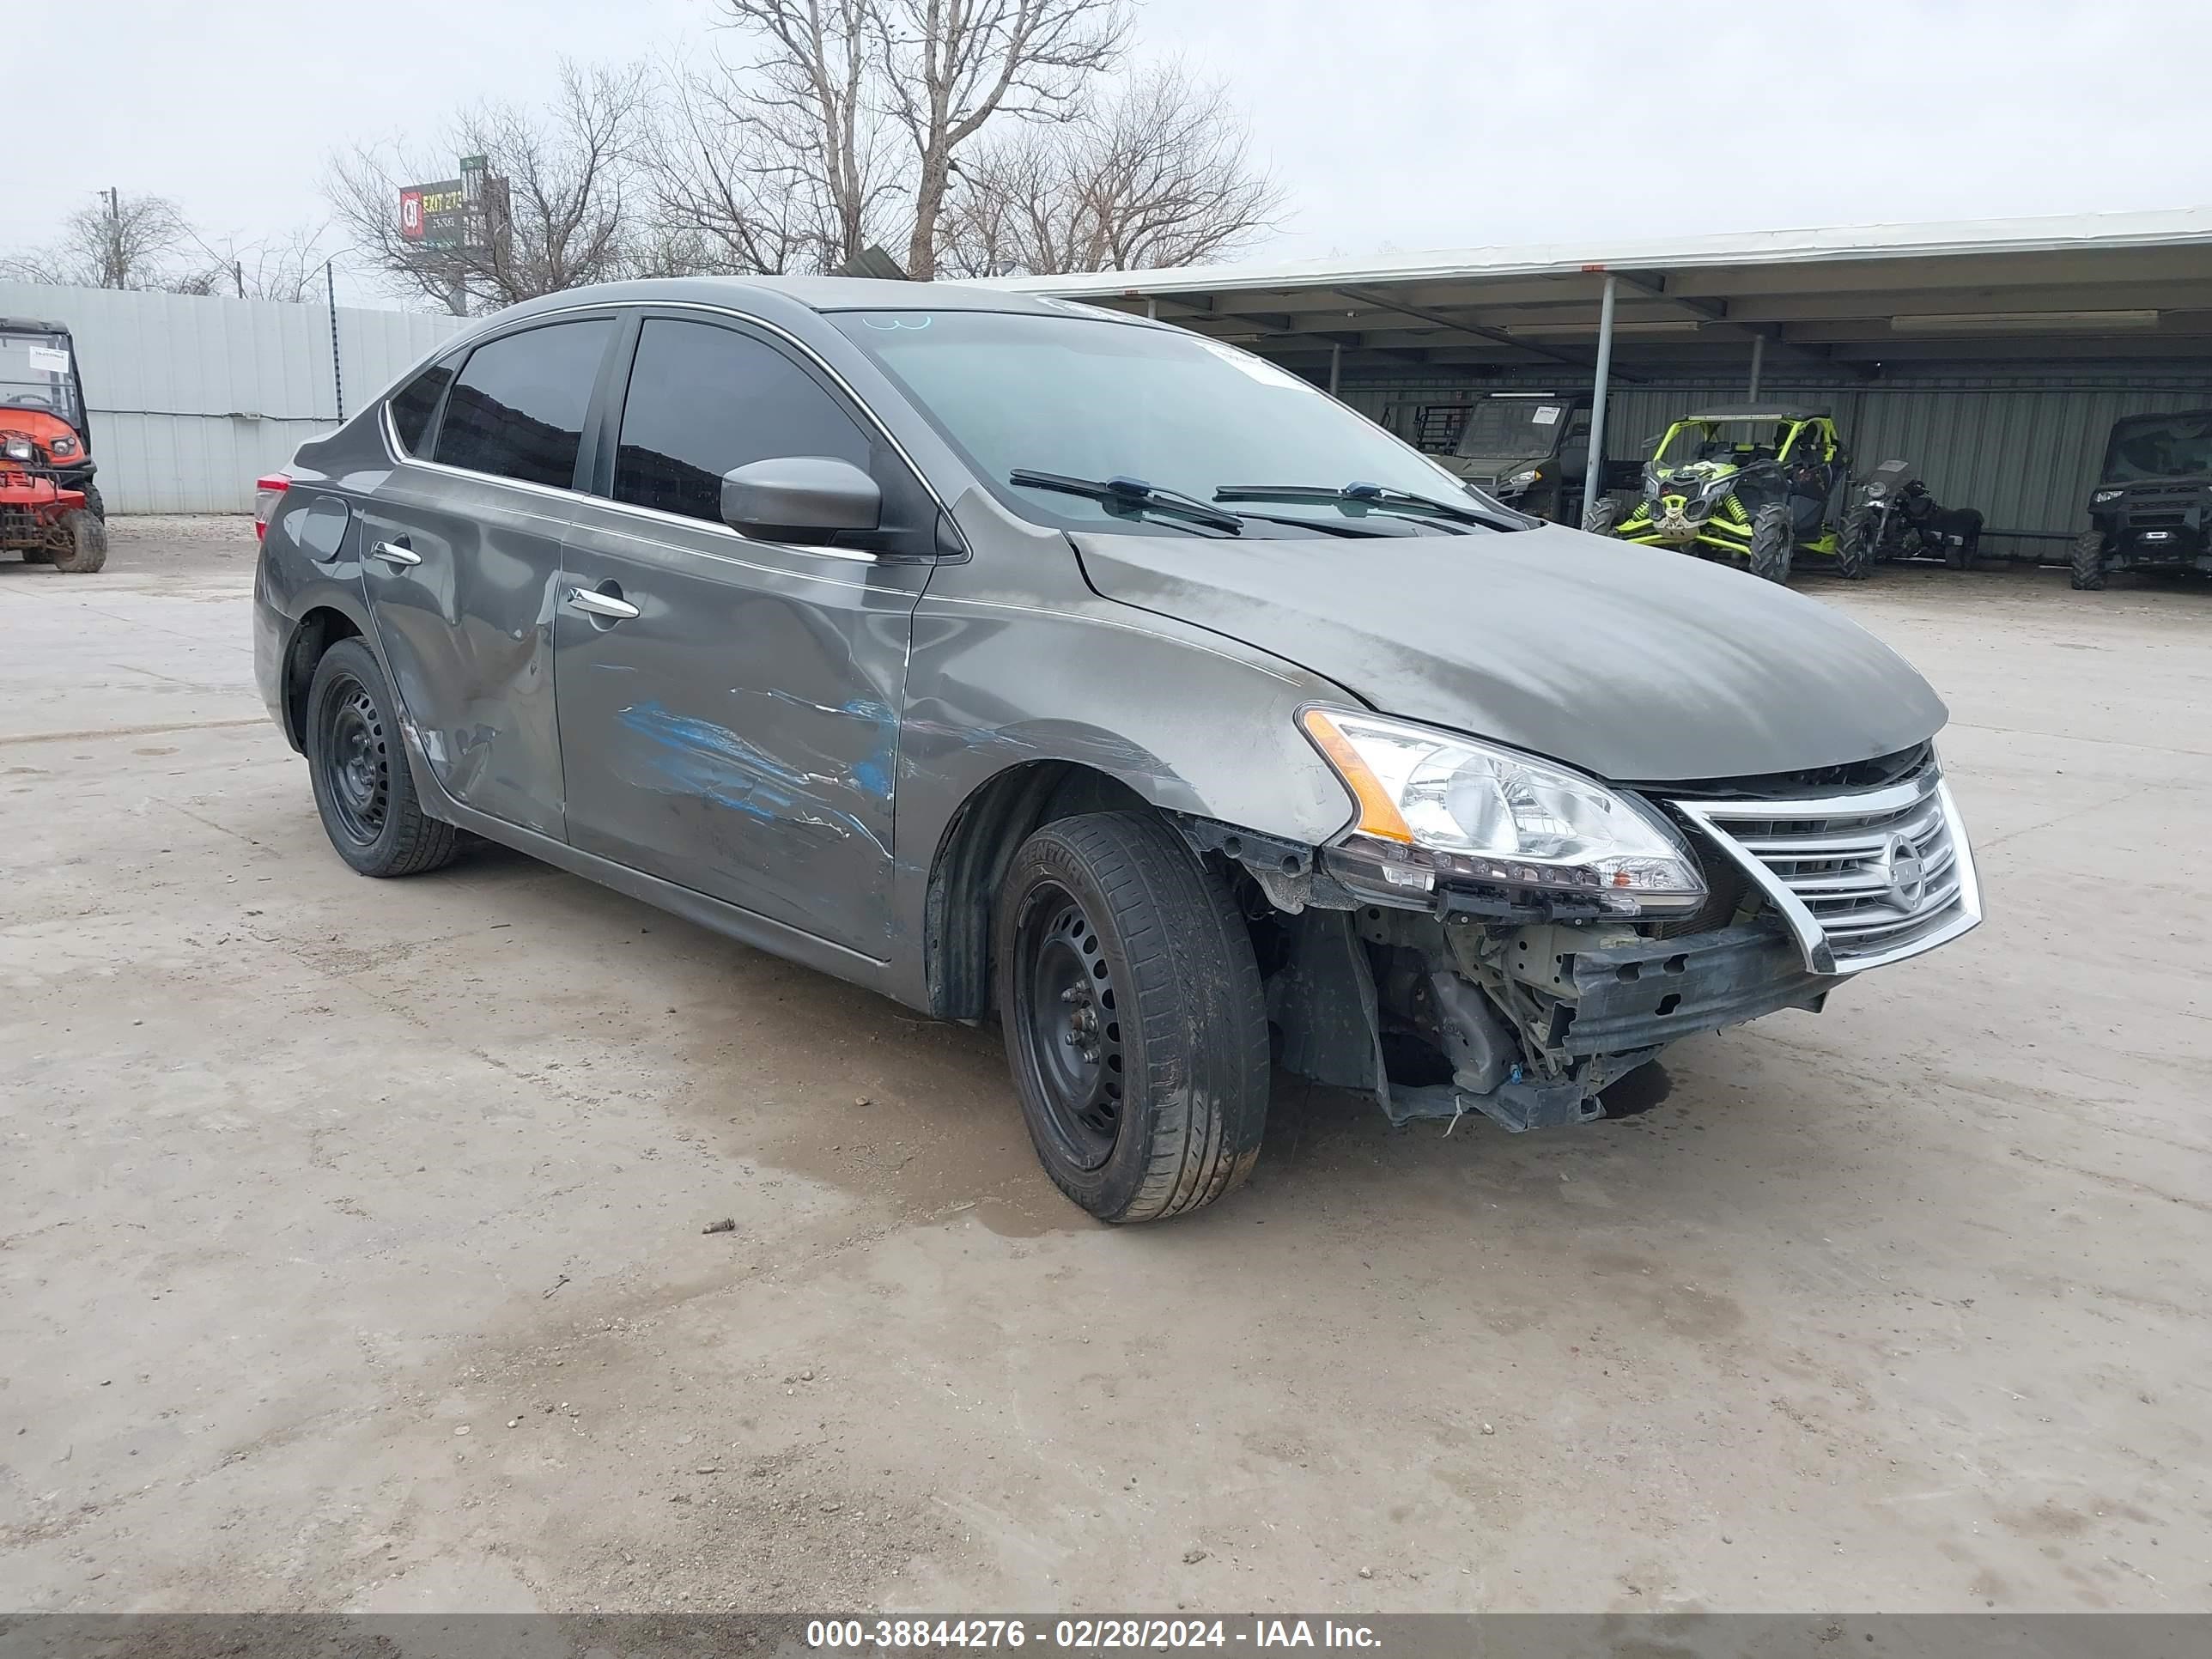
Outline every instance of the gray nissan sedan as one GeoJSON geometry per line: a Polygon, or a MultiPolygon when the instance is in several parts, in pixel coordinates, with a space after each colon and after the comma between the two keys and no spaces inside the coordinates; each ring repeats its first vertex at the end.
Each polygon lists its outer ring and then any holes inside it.
{"type": "Polygon", "coordinates": [[[1844,979],[1949,941],[1981,919],[1972,858],[1932,744],[1947,711],[1914,669],[1834,610],[1725,568],[1539,523],[1473,489],[1347,408],[1269,362],[1187,331],[1077,306],[974,289],[823,278],[642,282],[582,289],[513,307],[473,328],[264,485],[254,634],[260,688],[307,769],[330,842],[362,875],[418,875],[484,836],[948,1020],[1000,1020],[1021,1108],[1044,1168],[1076,1204],[1115,1223],[1185,1213],[1236,1187],[1260,1153],[1273,1067],[1370,1096],[1394,1121],[1478,1113],[1516,1133],[1601,1117],[1606,1088],[1677,1040],[1789,1008],[1817,1010],[1844,979]]]}

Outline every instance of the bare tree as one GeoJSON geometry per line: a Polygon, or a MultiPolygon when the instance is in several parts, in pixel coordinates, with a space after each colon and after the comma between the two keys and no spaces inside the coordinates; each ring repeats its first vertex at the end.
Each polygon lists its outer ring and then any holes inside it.
{"type": "Polygon", "coordinates": [[[387,147],[362,147],[333,159],[325,185],[337,222],[368,261],[403,290],[417,293],[462,314],[473,307],[490,308],[626,274],[642,225],[634,196],[637,138],[650,81],[643,66],[584,68],[564,63],[560,91],[550,108],[540,112],[500,102],[477,105],[456,117],[448,137],[455,154],[483,154],[501,198],[487,208],[488,234],[479,246],[430,247],[402,236],[397,212],[402,185],[438,178],[452,165],[399,155],[387,147]]]}
{"type": "Polygon", "coordinates": [[[274,239],[251,245],[230,258],[234,289],[242,296],[299,304],[323,298],[325,226],[298,227],[274,239]]]}
{"type": "Polygon", "coordinates": [[[1152,69],[1061,127],[1022,127],[993,137],[960,169],[963,184],[947,216],[944,267],[965,276],[1170,267],[1223,256],[1268,230],[1283,202],[1281,187],[1251,163],[1248,131],[1222,86],[1193,81],[1178,64],[1152,69]]]}
{"type": "Polygon", "coordinates": [[[669,230],[703,237],[713,270],[759,272],[832,269],[879,237],[898,204],[888,125],[871,94],[871,0],[727,0],[732,17],[759,46],[750,60],[734,64],[720,58],[672,68],[645,155],[657,216],[669,230]]]}
{"type": "Polygon", "coordinates": [[[776,226],[778,215],[760,213],[760,191],[787,178],[804,188],[794,203],[774,197],[820,227],[813,263],[830,267],[903,230],[908,272],[921,280],[935,275],[948,200],[954,194],[962,153],[998,118],[1064,122],[1080,112],[1089,81],[1119,60],[1128,25],[1125,0],[720,0],[727,24],[755,44],[754,59],[724,82],[721,107],[693,102],[708,118],[708,131],[691,135],[701,149],[729,160],[728,174],[741,185],[732,212],[715,196],[726,222],[776,226]]]}
{"type": "Polygon", "coordinates": [[[274,238],[241,245],[227,237],[214,244],[193,231],[187,235],[197,252],[198,263],[180,270],[162,285],[175,292],[301,303],[322,299],[325,254],[321,246],[325,227],[297,227],[274,238]]]}
{"type": "Polygon", "coordinates": [[[917,166],[907,270],[920,281],[935,275],[940,221],[954,176],[957,154],[996,116],[1050,121],[1070,119],[1079,112],[1092,76],[1112,68],[1120,57],[1129,24],[1121,0],[874,0],[884,75],[894,112],[909,137],[917,166]]]}
{"type": "Polygon", "coordinates": [[[103,192],[96,203],[85,205],[68,216],[59,239],[47,246],[0,259],[0,273],[24,281],[118,289],[190,289],[198,273],[193,268],[179,269],[179,262],[197,240],[176,203],[159,196],[103,192]]]}

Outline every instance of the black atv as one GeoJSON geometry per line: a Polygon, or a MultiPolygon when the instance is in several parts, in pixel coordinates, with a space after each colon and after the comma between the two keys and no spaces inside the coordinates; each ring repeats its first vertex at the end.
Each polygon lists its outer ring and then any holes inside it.
{"type": "Polygon", "coordinates": [[[2212,409],[2125,417],[2113,423],[2100,478],[2087,504],[2092,526],[2074,542],[2070,560],[2071,586],[2078,591],[2102,590],[2108,573],[2137,568],[2212,573],[2212,409]]]}
{"type": "Polygon", "coordinates": [[[1894,459],[1880,464],[1855,488],[1838,533],[1838,563],[1938,558],[1953,569],[1971,569],[1977,554],[1984,515],[1973,508],[1942,508],[1929,491],[1911,463],[1894,459]]]}
{"type": "Polygon", "coordinates": [[[1591,398],[1589,393],[1522,392],[1491,392],[1473,403],[1451,451],[1433,457],[1439,464],[1499,501],[1531,515],[1559,523],[1578,523],[1589,453],[1591,398]]]}

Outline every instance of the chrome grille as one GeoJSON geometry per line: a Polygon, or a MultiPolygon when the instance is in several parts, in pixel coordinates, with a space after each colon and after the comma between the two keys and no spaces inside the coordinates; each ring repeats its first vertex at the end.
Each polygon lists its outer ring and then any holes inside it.
{"type": "Polygon", "coordinates": [[[1931,762],[1911,777],[1880,788],[1804,799],[1676,800],[1674,805],[1747,872],[1793,930],[1811,972],[1845,974],[1914,955],[1961,934],[1981,921],[1980,897],[1970,848],[1941,769],[1931,762]]]}

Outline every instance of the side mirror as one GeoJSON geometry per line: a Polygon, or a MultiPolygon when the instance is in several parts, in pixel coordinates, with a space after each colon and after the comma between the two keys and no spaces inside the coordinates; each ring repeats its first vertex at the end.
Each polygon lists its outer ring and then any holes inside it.
{"type": "Polygon", "coordinates": [[[723,476],[720,504],[724,522],[741,534],[759,539],[823,540],[841,532],[872,532],[880,528],[882,490],[869,475],[849,462],[828,457],[795,456],[758,460],[732,470],[723,476]]]}

